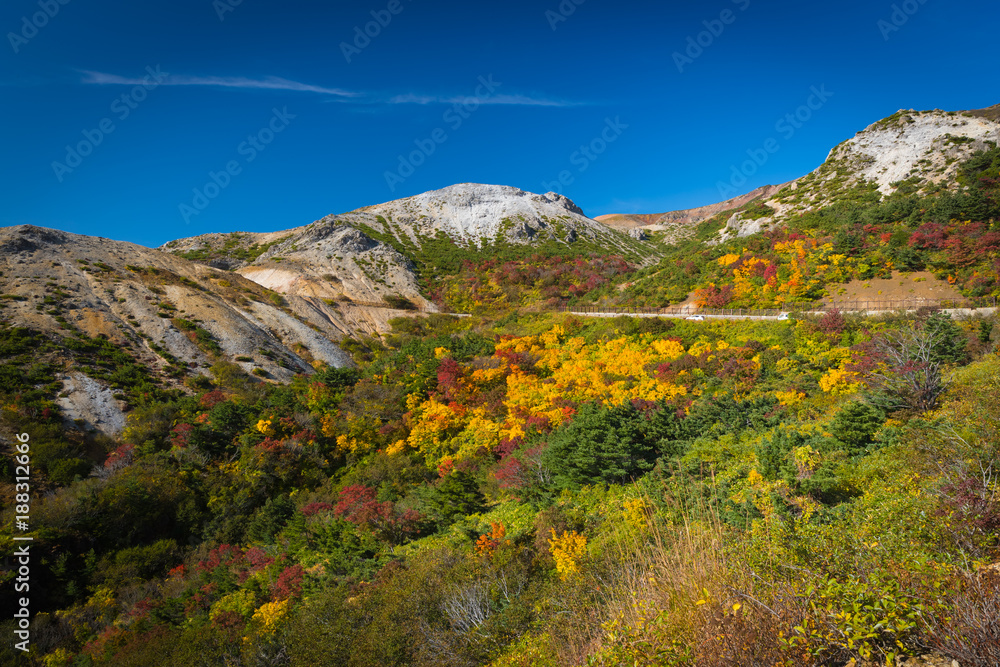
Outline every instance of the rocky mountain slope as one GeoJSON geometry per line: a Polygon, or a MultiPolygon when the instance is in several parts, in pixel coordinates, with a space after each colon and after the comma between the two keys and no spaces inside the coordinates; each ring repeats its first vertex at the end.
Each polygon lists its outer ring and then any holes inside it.
{"type": "Polygon", "coordinates": [[[943,190],[956,191],[964,187],[956,178],[959,166],[976,152],[996,147],[1000,139],[1000,123],[988,109],[975,112],[959,112],[902,110],[871,125],[834,148],[822,165],[809,174],[792,182],[775,195],[761,202],[773,212],[768,215],[735,213],[720,234],[720,240],[747,236],[780,224],[809,211],[814,211],[837,202],[857,198],[860,192],[876,192],[883,198],[895,194],[932,194],[943,190]]]}
{"type": "Polygon", "coordinates": [[[1000,140],[1000,105],[985,109],[959,112],[902,110],[871,125],[832,149],[824,163],[810,174],[781,186],[766,186],[725,202],[700,208],[663,214],[617,215],[599,216],[601,222],[617,229],[639,228],[652,232],[666,232],[664,242],[675,242],[691,237],[694,226],[717,215],[754,204],[767,206],[750,212],[738,211],[729,218],[717,241],[748,236],[775,226],[801,214],[856,196],[858,190],[876,191],[883,197],[898,193],[931,193],[945,189],[955,191],[963,186],[956,181],[958,166],[976,152],[995,147],[1000,140]]]}
{"type": "Polygon", "coordinates": [[[445,234],[459,245],[466,247],[482,247],[491,243],[529,244],[551,239],[570,244],[581,238],[603,242],[627,252],[631,247],[583,214],[582,210],[566,197],[555,193],[535,194],[512,187],[466,183],[456,185],[404,199],[360,209],[347,217],[366,223],[366,216],[386,219],[379,231],[391,233],[402,241],[419,245],[423,239],[445,234]]]}
{"type": "MultiPolygon", "coordinates": [[[[346,336],[387,330],[388,319],[416,306],[432,311],[436,308],[427,298],[436,279],[455,274],[465,260],[514,259],[537,253],[554,255],[617,254],[636,265],[652,267],[665,249],[629,235],[638,229],[662,232],[677,243],[691,236],[698,224],[714,218],[720,231],[713,239],[698,232],[708,246],[773,228],[839,202],[874,202],[893,194],[924,194],[965,189],[958,170],[976,151],[995,147],[1000,139],[1000,111],[995,107],[975,112],[902,111],[872,125],[833,149],[819,169],[785,186],[769,186],[728,201],[696,209],[654,215],[589,218],[570,200],[556,193],[536,194],[505,186],[464,184],[324,218],[303,227],[267,233],[210,234],[171,242],[159,250],[29,226],[0,228],[0,322],[62,337],[103,337],[174,386],[223,359],[235,362],[247,372],[281,381],[322,363],[340,367],[352,363],[336,343],[346,336]]],[[[72,369],[67,357],[60,400],[65,413],[112,432],[121,428],[123,404],[113,385],[72,369]]],[[[615,298],[654,298],[671,272],[660,269],[622,285],[615,298]]],[[[697,280],[690,261],[665,298],[674,302],[697,280]]],[[[964,290],[980,278],[957,275],[964,290]]],[[[919,262],[892,250],[894,261],[919,262]]]]}
{"type": "MultiPolygon", "coordinates": [[[[351,364],[350,358],[334,342],[358,330],[383,328],[392,311],[357,313],[315,297],[281,296],[242,276],[137,245],[30,226],[0,227],[0,319],[5,325],[23,327],[61,337],[105,337],[169,383],[179,384],[186,376],[202,374],[217,360],[228,360],[261,377],[284,381],[301,372],[310,372],[315,361],[338,367],[351,364]]],[[[61,379],[65,386],[63,406],[69,418],[80,418],[113,432],[122,426],[121,403],[111,399],[113,393],[107,383],[94,382],[68,365],[61,379]]]]}
{"type": "Polygon", "coordinates": [[[437,308],[424,297],[419,279],[442,264],[478,254],[493,256],[503,249],[530,253],[555,246],[568,254],[599,250],[640,259],[650,254],[645,245],[585,217],[571,201],[557,194],[537,195],[506,187],[465,184],[324,219],[299,228],[269,233],[212,234],[168,243],[162,250],[31,226],[0,228],[0,322],[11,327],[22,327],[50,336],[65,353],[55,360],[64,368],[57,379],[63,384],[59,401],[65,415],[108,433],[117,433],[124,425],[125,396],[115,382],[77,369],[64,341],[106,339],[152,373],[164,387],[177,387],[225,359],[262,378],[285,381],[322,363],[337,367],[352,364],[337,344],[344,336],[388,330],[387,320],[417,306],[432,311],[437,308]]]}
{"type": "Polygon", "coordinates": [[[573,253],[598,252],[621,255],[641,263],[654,254],[648,245],[586,217],[572,201],[556,193],[534,194],[511,187],[475,184],[460,184],[432,192],[327,217],[303,227],[269,233],[211,234],[168,242],[162,249],[192,260],[233,271],[281,294],[376,302],[399,296],[425,308],[434,308],[421,293],[420,279],[457,255],[493,255],[500,251],[528,253],[545,250],[573,253]]]}
{"type": "Polygon", "coordinates": [[[189,260],[236,273],[280,294],[342,301],[383,302],[386,296],[400,296],[422,306],[433,307],[421,298],[413,264],[392,246],[375,240],[354,226],[334,217],[328,217],[303,227],[271,233],[248,233],[210,234],[170,242],[160,249],[189,260]]]}
{"type": "Polygon", "coordinates": [[[782,190],[788,184],[763,186],[745,194],[719,203],[688,209],[656,214],[611,214],[598,216],[594,219],[612,228],[626,231],[638,228],[650,232],[668,232],[668,236],[687,236],[695,225],[727,211],[738,209],[759,199],[768,199],[782,190]]]}
{"type": "Polygon", "coordinates": [[[1000,293],[1000,230],[1000,147],[1000,111],[995,107],[977,112],[901,111],[872,125],[834,148],[822,166],[766,198],[757,198],[734,212],[727,210],[698,225],[689,224],[664,251],[660,264],[618,279],[616,284],[590,293],[584,298],[605,305],[619,304],[659,306],[691,302],[710,308],[810,306],[823,299],[829,303],[867,296],[865,300],[928,301],[968,299],[977,304],[990,304],[1000,293]],[[867,292],[874,279],[887,282],[867,292]]]}

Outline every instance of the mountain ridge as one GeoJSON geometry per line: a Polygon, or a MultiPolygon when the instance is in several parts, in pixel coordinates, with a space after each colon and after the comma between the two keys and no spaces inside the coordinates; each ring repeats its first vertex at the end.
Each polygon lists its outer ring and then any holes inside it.
{"type": "Polygon", "coordinates": [[[756,202],[772,209],[774,214],[745,219],[739,212],[734,213],[720,239],[748,236],[791,219],[795,216],[830,204],[841,199],[853,188],[874,185],[883,197],[902,191],[931,192],[943,187],[954,189],[957,166],[977,151],[995,147],[1000,140],[1000,104],[978,110],[956,111],[902,109],[869,125],[831,149],[823,163],[810,173],[779,186],[763,186],[732,199],[698,208],[657,214],[611,214],[599,216],[600,221],[613,226],[642,229],[652,232],[672,232],[666,236],[670,242],[690,237],[693,231],[684,227],[697,224],[722,213],[756,202]],[[680,227],[670,227],[664,223],[679,223],[680,227]]]}
{"type": "Polygon", "coordinates": [[[490,257],[501,249],[519,256],[541,251],[567,254],[593,252],[620,254],[641,263],[655,254],[655,250],[639,241],[586,217],[574,202],[557,193],[537,194],[506,186],[466,183],[325,217],[308,225],[276,232],[202,235],[168,242],[159,248],[190,259],[228,268],[284,294],[318,294],[330,298],[346,297],[353,300],[379,301],[388,295],[405,298],[422,307],[434,308],[424,295],[420,281],[439,268],[437,263],[458,257],[490,257]],[[305,278],[296,282],[294,272],[305,278]]]}

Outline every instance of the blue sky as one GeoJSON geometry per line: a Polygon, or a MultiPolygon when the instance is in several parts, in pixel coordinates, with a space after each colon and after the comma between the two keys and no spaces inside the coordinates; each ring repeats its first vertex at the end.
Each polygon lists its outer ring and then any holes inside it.
{"type": "Polygon", "coordinates": [[[0,139],[0,225],[33,224],[152,245],[205,232],[270,231],[303,225],[323,216],[463,182],[497,183],[537,192],[559,189],[592,216],[615,212],[655,213],[718,202],[723,184],[741,191],[798,177],[818,166],[833,146],[899,108],[971,109],[1000,103],[994,39],[998,21],[995,3],[967,0],[796,2],[745,0],[677,3],[594,0],[477,0],[343,0],[336,3],[301,0],[7,0],[0,10],[0,139]]]}

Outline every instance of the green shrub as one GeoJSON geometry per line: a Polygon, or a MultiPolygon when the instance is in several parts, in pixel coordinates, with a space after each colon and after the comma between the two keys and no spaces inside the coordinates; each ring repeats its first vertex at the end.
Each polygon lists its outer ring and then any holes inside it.
{"type": "Polygon", "coordinates": [[[830,431],[835,438],[847,445],[849,453],[858,453],[862,451],[874,442],[874,436],[885,420],[885,414],[876,407],[864,402],[852,402],[843,407],[836,415],[830,426],[830,431]]]}

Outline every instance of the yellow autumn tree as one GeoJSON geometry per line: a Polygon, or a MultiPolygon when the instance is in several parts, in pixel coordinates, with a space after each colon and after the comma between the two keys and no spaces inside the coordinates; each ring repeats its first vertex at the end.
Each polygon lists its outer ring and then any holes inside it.
{"type": "Polygon", "coordinates": [[[563,531],[562,536],[557,536],[554,529],[550,529],[552,537],[548,540],[551,554],[555,562],[557,572],[564,581],[575,573],[579,572],[579,562],[586,553],[587,538],[576,531],[563,531]]]}

